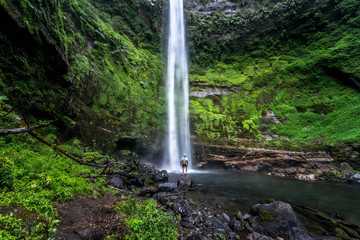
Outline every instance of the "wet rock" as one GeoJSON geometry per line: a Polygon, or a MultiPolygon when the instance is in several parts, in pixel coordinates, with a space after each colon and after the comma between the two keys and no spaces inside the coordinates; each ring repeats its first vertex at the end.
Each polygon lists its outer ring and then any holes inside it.
{"type": "Polygon", "coordinates": [[[256,232],[252,233],[250,233],[246,238],[246,240],[278,240],[278,238],[274,239],[274,238],[268,236],[262,235],[256,232]]]}
{"type": "Polygon", "coordinates": [[[237,220],[235,217],[231,220],[230,224],[229,224],[232,229],[237,232],[241,232],[243,229],[243,227],[241,221],[237,220]]]}
{"type": "Polygon", "coordinates": [[[305,206],[295,205],[294,208],[297,212],[304,216],[313,221],[318,225],[318,229],[322,229],[324,235],[331,236],[333,237],[329,239],[360,239],[360,227],[349,223],[345,221],[343,217],[336,213],[329,213],[305,206]]]}
{"type": "Polygon", "coordinates": [[[157,188],[153,186],[149,186],[151,187],[143,188],[142,188],[138,195],[141,196],[145,196],[149,194],[152,195],[158,192],[158,188],[157,188]]]}
{"type": "Polygon", "coordinates": [[[127,181],[128,181],[130,185],[135,185],[133,186],[141,187],[145,185],[140,181],[139,177],[135,175],[132,175],[128,177],[127,181]]]}
{"type": "Polygon", "coordinates": [[[249,219],[249,222],[254,231],[264,235],[269,236],[273,238],[280,237],[286,237],[286,239],[295,240],[311,240],[312,238],[305,233],[291,206],[289,204],[277,201],[269,204],[257,204],[252,207],[251,212],[254,216],[249,219]]]}
{"type": "Polygon", "coordinates": [[[184,201],[178,201],[174,202],[171,206],[174,211],[175,212],[183,217],[187,217],[192,216],[192,212],[191,209],[188,204],[186,200],[182,200],[184,201]]]}
{"type": "Polygon", "coordinates": [[[318,169],[324,172],[326,168],[332,170],[335,166],[334,157],[333,159],[327,152],[313,152],[287,151],[261,148],[245,147],[249,142],[243,144],[240,140],[233,143],[234,147],[223,146],[219,145],[213,146],[202,145],[200,144],[196,145],[196,151],[203,153],[206,152],[206,154],[202,154],[198,162],[197,166],[201,168],[207,168],[212,166],[210,165],[220,164],[224,167],[232,166],[237,169],[244,171],[253,171],[270,172],[271,175],[280,176],[294,177],[298,174],[308,175],[313,174],[318,169]]]}
{"type": "Polygon", "coordinates": [[[198,233],[195,233],[193,234],[187,238],[185,239],[188,240],[208,240],[208,238],[198,233]]]}
{"type": "Polygon", "coordinates": [[[357,183],[359,183],[360,185],[360,174],[356,173],[358,174],[355,174],[350,177],[350,181],[357,183]]]}
{"type": "Polygon", "coordinates": [[[315,181],[315,175],[313,174],[307,174],[309,175],[301,174],[296,174],[295,178],[299,180],[311,181],[315,181]]]}
{"type": "Polygon", "coordinates": [[[231,230],[228,224],[226,223],[221,222],[219,219],[213,218],[207,218],[209,219],[205,221],[204,225],[208,228],[213,230],[217,230],[222,229],[226,232],[230,232],[231,230]]]}
{"type": "Polygon", "coordinates": [[[124,183],[122,179],[118,176],[111,178],[109,182],[109,184],[117,188],[122,189],[124,187],[124,183]]]}
{"type": "Polygon", "coordinates": [[[243,220],[246,220],[250,218],[252,216],[248,213],[247,213],[243,216],[243,220]]]}
{"type": "Polygon", "coordinates": [[[238,220],[242,220],[243,219],[242,212],[239,210],[238,212],[237,210],[236,217],[238,220]]]}
{"type": "Polygon", "coordinates": [[[234,232],[229,232],[228,235],[230,239],[238,239],[236,238],[235,238],[237,234],[234,232]]]}
{"type": "Polygon", "coordinates": [[[250,233],[254,232],[254,230],[247,221],[244,226],[245,226],[245,227],[250,233]]]}
{"type": "Polygon", "coordinates": [[[195,220],[191,217],[184,217],[180,222],[181,226],[188,228],[194,228],[194,226],[195,220]]]}
{"type": "Polygon", "coordinates": [[[225,221],[230,222],[231,221],[230,217],[225,213],[223,213],[219,216],[222,217],[225,221]]]}
{"type": "Polygon", "coordinates": [[[193,188],[195,186],[194,182],[191,177],[190,175],[183,175],[185,176],[181,176],[178,181],[177,186],[180,191],[188,190],[189,188],[193,188]]]}
{"type": "Polygon", "coordinates": [[[159,190],[157,191],[164,192],[178,192],[178,189],[176,184],[174,183],[166,182],[168,183],[163,183],[159,184],[157,189],[159,190]]]}
{"type": "Polygon", "coordinates": [[[103,239],[105,234],[103,230],[98,228],[82,228],[84,229],[79,229],[75,230],[75,234],[76,232],[79,236],[81,238],[85,240],[99,240],[103,239]]]}
{"type": "Polygon", "coordinates": [[[346,178],[348,178],[354,174],[354,170],[353,169],[348,163],[344,162],[340,164],[340,173],[346,178]]]}
{"type": "Polygon", "coordinates": [[[168,181],[168,174],[166,170],[158,171],[157,169],[154,174],[152,176],[152,180],[155,182],[164,182],[168,181]]]}

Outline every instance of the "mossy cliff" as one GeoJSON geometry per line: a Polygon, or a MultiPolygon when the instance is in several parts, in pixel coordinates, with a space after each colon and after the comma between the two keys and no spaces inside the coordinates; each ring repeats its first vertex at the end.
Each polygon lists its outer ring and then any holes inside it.
{"type": "MultiPolygon", "coordinates": [[[[358,161],[360,129],[360,80],[360,43],[359,39],[360,3],[354,0],[322,0],[318,1],[296,0],[257,1],[251,0],[215,1],[185,0],[190,65],[191,97],[190,107],[193,134],[205,142],[222,142],[226,145],[243,137],[260,142],[265,146],[295,150],[329,150],[341,159],[358,161]]],[[[113,150],[120,145],[133,145],[137,142],[152,141],[165,130],[164,69],[161,46],[162,11],[167,2],[159,0],[111,1],[71,0],[44,1],[30,0],[0,1],[1,21],[8,23],[0,25],[0,94],[30,124],[39,120],[52,119],[65,114],[56,124],[67,137],[80,136],[87,143],[106,150],[113,150]]]]}
{"type": "Polygon", "coordinates": [[[162,96],[162,82],[163,64],[160,57],[161,4],[150,1],[96,1],[74,0],[41,1],[33,0],[20,0],[16,1],[0,1],[1,22],[0,33],[0,93],[22,118],[31,124],[41,120],[49,120],[65,115],[56,124],[68,138],[75,136],[81,137],[87,143],[101,149],[114,150],[119,139],[148,139],[163,127],[164,103],[162,96]]]}
{"type": "Polygon", "coordinates": [[[332,0],[311,1],[305,0],[277,1],[213,1],[187,1],[187,16],[190,57],[192,64],[190,79],[192,87],[193,96],[198,96],[202,92],[210,92],[207,97],[192,97],[191,102],[191,112],[194,132],[204,140],[209,141],[218,138],[253,138],[263,142],[272,147],[312,150],[323,149],[331,151],[342,159],[358,159],[360,128],[360,94],[359,41],[360,31],[357,27],[360,23],[360,2],[351,0],[338,1],[332,0]],[[341,150],[344,146],[348,147],[346,151],[341,150]],[[339,151],[348,152],[346,156],[339,151]]]}

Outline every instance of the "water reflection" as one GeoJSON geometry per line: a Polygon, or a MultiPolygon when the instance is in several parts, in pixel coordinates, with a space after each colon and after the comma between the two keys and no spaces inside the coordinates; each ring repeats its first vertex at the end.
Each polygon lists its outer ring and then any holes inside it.
{"type": "MultiPolygon", "coordinates": [[[[236,210],[240,210],[244,212],[248,212],[251,206],[258,202],[271,198],[293,204],[300,204],[326,211],[339,213],[345,217],[348,222],[358,225],[360,225],[360,186],[348,184],[323,182],[309,182],[271,176],[258,173],[230,171],[214,171],[210,172],[195,172],[190,174],[199,188],[189,194],[196,200],[214,208],[221,207],[223,211],[233,212],[236,210]]],[[[179,174],[171,174],[170,180],[176,181],[179,174]]]]}

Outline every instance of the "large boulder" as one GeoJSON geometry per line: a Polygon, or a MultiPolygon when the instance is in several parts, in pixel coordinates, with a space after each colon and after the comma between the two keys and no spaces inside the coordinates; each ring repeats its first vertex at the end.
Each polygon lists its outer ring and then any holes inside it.
{"type": "Polygon", "coordinates": [[[169,182],[165,183],[160,183],[158,186],[158,191],[161,192],[178,192],[178,190],[176,184],[177,183],[172,183],[169,182]]]}
{"type": "Polygon", "coordinates": [[[155,182],[167,182],[168,180],[168,174],[166,170],[158,171],[157,169],[154,174],[152,176],[152,180],[155,182]]]}
{"type": "Polygon", "coordinates": [[[297,218],[292,208],[289,204],[278,201],[268,204],[257,204],[252,207],[251,212],[252,216],[249,220],[251,226],[254,231],[264,235],[269,236],[273,238],[280,237],[285,239],[294,240],[311,240],[312,238],[303,231],[302,225],[297,218]]]}
{"type": "Polygon", "coordinates": [[[178,181],[177,186],[180,191],[188,190],[189,188],[193,188],[195,186],[194,182],[191,177],[190,175],[183,175],[185,176],[181,176],[178,181]]]}

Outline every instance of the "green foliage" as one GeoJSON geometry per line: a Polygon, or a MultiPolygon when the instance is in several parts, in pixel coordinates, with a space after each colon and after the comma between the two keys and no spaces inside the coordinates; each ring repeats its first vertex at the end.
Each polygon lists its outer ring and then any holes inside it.
{"type": "Polygon", "coordinates": [[[216,87],[224,87],[230,91],[227,95],[210,96],[205,99],[191,98],[191,115],[196,134],[206,137],[250,137],[261,138],[261,134],[279,135],[283,137],[274,139],[268,144],[282,148],[284,143],[292,149],[301,149],[307,146],[314,148],[349,144],[358,145],[360,121],[357,117],[360,108],[359,81],[360,71],[359,67],[360,55],[359,29],[353,26],[360,19],[359,2],[349,0],[345,1],[322,0],[317,5],[310,1],[282,1],[260,2],[250,1],[244,4],[258,4],[258,7],[242,11],[234,15],[227,15],[217,12],[208,15],[188,16],[190,33],[190,49],[193,63],[190,76],[193,91],[197,91],[205,86],[216,87]],[[268,110],[273,110],[280,123],[269,122],[263,123],[263,118],[268,110]],[[235,131],[226,131],[218,122],[225,120],[229,122],[235,131]]]}
{"type": "MultiPolygon", "coordinates": [[[[82,195],[97,194],[99,187],[103,182],[103,180],[98,181],[95,186],[87,179],[82,178],[78,173],[91,174],[95,174],[99,171],[86,166],[80,165],[72,160],[59,155],[50,148],[33,139],[25,134],[20,134],[0,137],[0,209],[9,209],[10,212],[0,216],[0,233],[1,239],[52,239],[53,234],[56,232],[55,224],[59,221],[54,206],[60,202],[66,201],[70,199],[75,195],[82,195]],[[17,214],[18,211],[26,211],[26,214],[17,214]]],[[[10,115],[5,116],[5,110],[9,107],[3,104],[0,109],[0,125],[9,128],[13,128],[17,125],[14,117],[10,115]]],[[[56,139],[54,134],[47,135],[47,140],[56,139]]]]}
{"type": "Polygon", "coordinates": [[[90,194],[94,193],[93,187],[88,180],[79,176],[77,172],[93,172],[90,168],[78,165],[70,160],[58,155],[47,147],[37,147],[38,152],[31,149],[34,143],[28,144],[33,140],[29,139],[24,142],[19,142],[15,137],[12,143],[2,144],[0,152],[0,158],[6,159],[7,168],[2,168],[1,172],[2,176],[2,183],[11,184],[11,188],[5,188],[0,194],[0,206],[22,206],[32,212],[39,214],[39,221],[35,224],[30,224],[25,220],[20,220],[12,216],[5,216],[1,218],[0,225],[5,223],[4,231],[2,234],[6,234],[10,236],[25,239],[43,239],[56,232],[55,226],[57,214],[54,208],[54,204],[71,199],[76,194],[90,194]],[[5,171],[7,177],[5,182],[3,176],[5,171]],[[14,225],[16,222],[20,227],[14,225]],[[4,171],[9,168],[11,170],[4,171]]]}
{"type": "Polygon", "coordinates": [[[176,222],[176,218],[165,213],[163,208],[159,208],[158,203],[153,200],[149,200],[141,201],[130,195],[128,198],[118,204],[116,208],[125,218],[125,222],[132,231],[131,235],[126,237],[126,239],[177,239],[179,235],[175,227],[176,222]]]}
{"type": "Polygon", "coordinates": [[[10,4],[8,10],[21,18],[27,30],[19,30],[29,41],[29,45],[14,44],[12,38],[0,32],[1,39],[0,50],[4,56],[0,61],[0,96],[6,95],[10,100],[11,105],[17,107],[18,111],[27,115],[40,112],[42,118],[53,119],[65,113],[61,119],[62,125],[76,133],[82,132],[82,137],[89,145],[94,138],[97,148],[113,150],[117,138],[122,136],[103,136],[103,132],[111,133],[115,132],[123,136],[150,138],[153,132],[163,127],[164,99],[159,96],[159,83],[162,76],[163,64],[159,55],[160,38],[161,2],[153,0],[121,1],[101,1],[71,0],[46,2],[29,0],[10,4]],[[47,60],[51,54],[51,61],[47,60]]]}
{"type": "Polygon", "coordinates": [[[12,189],[13,179],[12,168],[12,164],[7,158],[4,158],[0,159],[0,189],[2,189],[2,191],[6,191],[8,189],[12,189]]]}
{"type": "Polygon", "coordinates": [[[0,6],[6,9],[7,8],[7,4],[5,0],[0,0],[0,6]]]}

